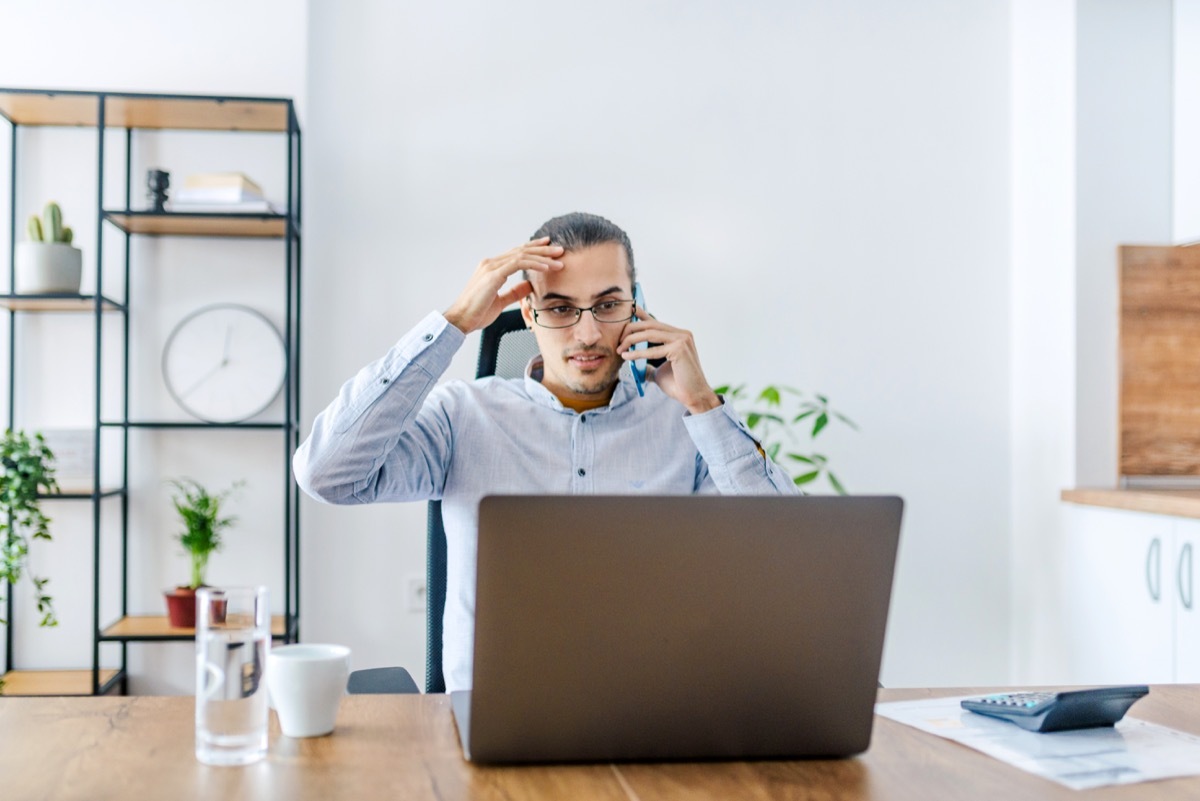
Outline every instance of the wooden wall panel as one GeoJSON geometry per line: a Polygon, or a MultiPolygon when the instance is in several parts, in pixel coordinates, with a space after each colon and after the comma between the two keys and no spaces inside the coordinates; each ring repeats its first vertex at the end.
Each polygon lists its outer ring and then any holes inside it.
{"type": "Polygon", "coordinates": [[[1200,476],[1200,245],[1183,246],[1121,246],[1120,251],[1120,472],[1122,476],[1200,476]]]}

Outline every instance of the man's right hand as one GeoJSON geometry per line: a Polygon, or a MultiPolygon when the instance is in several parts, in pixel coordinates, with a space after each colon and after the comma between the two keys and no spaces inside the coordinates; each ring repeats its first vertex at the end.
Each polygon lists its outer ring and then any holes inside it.
{"type": "Polygon", "coordinates": [[[466,334],[484,328],[496,319],[507,306],[520,300],[532,292],[532,284],[527,280],[521,281],[502,293],[501,289],[512,275],[523,270],[546,273],[563,269],[563,263],[556,259],[564,253],[561,246],[549,244],[549,237],[542,237],[516,247],[499,256],[482,260],[459,297],[445,313],[446,320],[466,334]]]}

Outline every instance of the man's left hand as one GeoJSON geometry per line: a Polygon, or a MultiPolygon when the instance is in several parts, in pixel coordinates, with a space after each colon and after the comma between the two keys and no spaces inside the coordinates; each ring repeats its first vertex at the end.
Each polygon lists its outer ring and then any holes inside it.
{"type": "Polygon", "coordinates": [[[626,362],[641,359],[666,359],[666,363],[656,369],[648,366],[647,374],[666,394],[681,403],[693,414],[699,414],[721,405],[721,401],[712,390],[703,373],[691,332],[668,325],[650,317],[644,309],[637,307],[636,312],[639,321],[628,323],[617,351],[626,362]],[[641,342],[656,343],[643,350],[631,350],[633,345],[641,342]]]}

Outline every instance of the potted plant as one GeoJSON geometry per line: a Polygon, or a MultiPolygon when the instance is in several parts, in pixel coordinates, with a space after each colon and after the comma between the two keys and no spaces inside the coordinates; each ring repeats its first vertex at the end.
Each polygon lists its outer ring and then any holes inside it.
{"type": "MultiPolygon", "coordinates": [[[[40,508],[40,496],[59,490],[54,475],[54,456],[40,433],[34,433],[32,438],[23,431],[6,430],[0,444],[0,582],[5,582],[9,588],[13,587],[28,569],[28,557],[31,540],[51,540],[48,526],[50,522],[40,508]]],[[[36,591],[38,612],[41,616],[39,625],[49,627],[57,626],[51,598],[45,591],[48,580],[31,574],[30,578],[36,591]]],[[[8,623],[0,617],[0,626],[8,623]]]]}
{"type": "Polygon", "coordinates": [[[57,203],[51,202],[46,205],[43,219],[34,214],[29,220],[27,229],[30,241],[19,243],[16,248],[15,261],[15,282],[14,293],[25,294],[53,294],[60,293],[79,294],[82,271],[82,255],[80,250],[72,246],[73,230],[63,225],[61,210],[57,203]]]}
{"type": "Polygon", "coordinates": [[[842,484],[830,469],[828,456],[807,450],[805,439],[815,443],[816,438],[835,419],[858,431],[857,425],[847,417],[831,409],[826,395],[815,393],[810,396],[798,390],[785,386],[768,385],[755,395],[743,384],[736,387],[728,385],[715,388],[715,393],[727,396],[745,417],[746,425],[758,439],[767,455],[791,475],[793,470],[799,471],[792,480],[803,492],[823,475],[835,492],[842,495],[847,494],[842,484]],[[805,452],[796,452],[801,447],[805,452]]]}
{"type": "Polygon", "coordinates": [[[191,564],[191,583],[164,591],[171,627],[194,628],[196,620],[195,591],[205,585],[206,572],[210,556],[222,547],[221,533],[237,521],[233,516],[221,517],[222,502],[239,486],[239,481],[225,491],[214,494],[192,479],[182,479],[169,482],[176,489],[172,501],[185,529],[176,536],[189,556],[191,564]]]}

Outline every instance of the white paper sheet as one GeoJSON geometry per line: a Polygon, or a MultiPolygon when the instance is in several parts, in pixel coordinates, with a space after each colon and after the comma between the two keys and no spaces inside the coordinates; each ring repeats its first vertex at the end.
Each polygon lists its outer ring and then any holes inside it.
{"type": "Polygon", "coordinates": [[[1200,737],[1127,716],[1114,727],[1047,733],[1028,732],[1011,723],[962,710],[959,704],[964,696],[881,703],[875,705],[877,714],[923,731],[958,742],[1023,770],[1075,789],[1132,783],[1200,774],[1200,737]]]}

